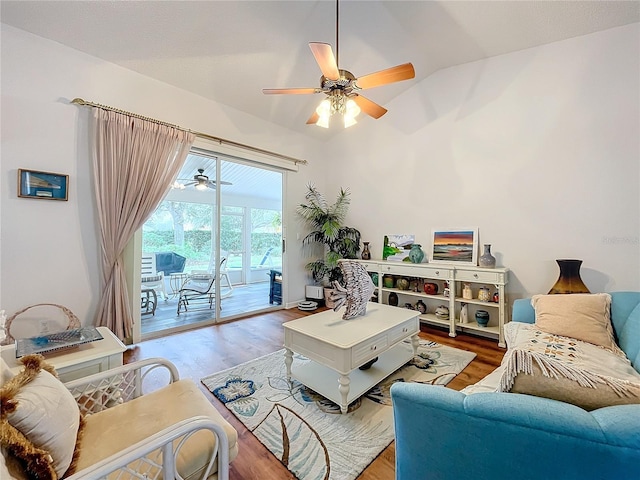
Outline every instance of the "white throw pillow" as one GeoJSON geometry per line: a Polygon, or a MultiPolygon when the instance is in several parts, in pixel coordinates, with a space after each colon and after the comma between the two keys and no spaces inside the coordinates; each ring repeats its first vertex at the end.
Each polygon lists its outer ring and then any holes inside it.
{"type": "MultiPolygon", "coordinates": [[[[77,403],[67,388],[53,375],[45,370],[38,371],[40,367],[35,361],[35,367],[31,365],[25,369],[2,387],[2,398],[9,402],[18,404],[14,411],[8,411],[6,416],[8,423],[22,434],[34,446],[48,452],[52,459],[51,465],[60,479],[72,463],[80,422],[80,412],[77,403]],[[33,374],[33,379],[24,384],[24,380],[33,374]]],[[[2,407],[11,410],[6,404],[2,407]]]]}
{"type": "Polygon", "coordinates": [[[615,352],[620,353],[619,349],[615,342],[610,317],[611,295],[604,293],[597,294],[564,294],[536,295],[532,297],[531,303],[535,310],[535,325],[541,330],[552,334],[570,337],[604,347],[615,352]]]}

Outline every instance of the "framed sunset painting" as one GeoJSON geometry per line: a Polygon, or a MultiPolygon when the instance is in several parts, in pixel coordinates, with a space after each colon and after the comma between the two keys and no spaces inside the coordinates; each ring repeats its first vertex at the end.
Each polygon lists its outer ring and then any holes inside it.
{"type": "Polygon", "coordinates": [[[432,245],[429,261],[433,263],[442,263],[471,265],[476,266],[478,253],[478,228],[443,228],[441,229],[434,229],[432,233],[432,245]]]}

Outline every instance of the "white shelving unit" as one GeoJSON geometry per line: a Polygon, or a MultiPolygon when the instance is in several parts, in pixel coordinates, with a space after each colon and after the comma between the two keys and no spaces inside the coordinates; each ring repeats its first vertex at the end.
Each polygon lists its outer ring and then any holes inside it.
{"type": "Polygon", "coordinates": [[[506,306],[505,286],[508,281],[509,268],[496,268],[490,269],[470,266],[426,263],[417,264],[379,260],[358,260],[369,272],[378,274],[378,302],[388,304],[389,294],[394,293],[398,295],[398,307],[404,307],[406,302],[415,307],[417,301],[422,300],[427,306],[427,312],[419,316],[421,322],[435,324],[448,327],[450,336],[455,337],[458,331],[469,331],[473,333],[497,339],[500,347],[506,347],[503,326],[509,321],[506,306]],[[383,281],[385,275],[410,279],[410,290],[385,287],[383,281]],[[486,327],[479,326],[474,319],[476,310],[487,310],[491,319],[486,327]],[[492,298],[494,293],[498,292],[498,302],[478,300],[478,292],[481,287],[488,287],[492,298]],[[436,307],[443,305],[449,308],[449,319],[440,319],[434,314],[436,307]],[[438,295],[424,294],[423,286],[425,282],[438,284],[438,295]],[[465,283],[470,284],[474,299],[462,299],[462,288],[465,283]],[[468,322],[461,321],[460,314],[464,304],[468,305],[468,322]],[[445,282],[449,284],[450,293],[447,297],[443,295],[445,282]]]}

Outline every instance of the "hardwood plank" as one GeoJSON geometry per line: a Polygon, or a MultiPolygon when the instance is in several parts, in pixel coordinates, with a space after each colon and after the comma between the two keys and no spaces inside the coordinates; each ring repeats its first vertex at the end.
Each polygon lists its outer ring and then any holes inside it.
{"type": "MultiPolygon", "coordinates": [[[[240,454],[230,466],[230,480],[287,480],[296,478],[223,406],[200,382],[200,378],[281,349],[283,344],[283,332],[282,323],[318,312],[303,312],[296,309],[290,309],[256,315],[239,320],[199,328],[145,341],[129,348],[124,355],[125,363],[157,356],[167,358],[176,364],[182,378],[192,378],[213,404],[238,432],[240,454]]],[[[460,333],[455,339],[448,336],[448,331],[431,326],[421,325],[420,338],[476,353],[476,358],[453,380],[448,384],[449,388],[459,390],[478,381],[499,366],[506,350],[498,347],[495,340],[460,333]]],[[[364,470],[357,480],[393,480],[395,476],[395,448],[393,442],[364,470]]]]}

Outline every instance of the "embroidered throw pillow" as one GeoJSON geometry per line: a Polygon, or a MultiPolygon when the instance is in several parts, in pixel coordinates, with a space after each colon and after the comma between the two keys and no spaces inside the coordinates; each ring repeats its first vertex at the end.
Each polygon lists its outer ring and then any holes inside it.
{"type": "Polygon", "coordinates": [[[45,363],[41,355],[29,355],[22,358],[24,369],[0,388],[1,413],[0,422],[2,443],[12,455],[21,461],[31,477],[40,479],[61,478],[70,467],[73,459],[81,421],[79,408],[73,396],[57,377],[52,367],[45,363]]]}
{"type": "Polygon", "coordinates": [[[619,353],[621,352],[614,339],[613,330],[610,319],[610,310],[611,298],[609,294],[601,293],[599,294],[565,294],[537,295],[533,296],[531,302],[535,312],[535,324],[537,328],[548,333],[570,337],[597,345],[619,353]]]}

